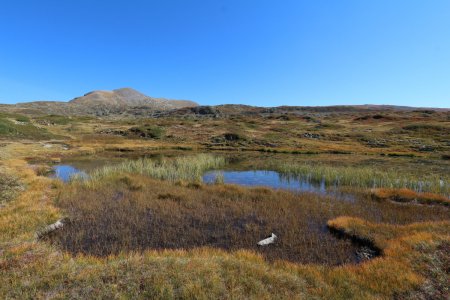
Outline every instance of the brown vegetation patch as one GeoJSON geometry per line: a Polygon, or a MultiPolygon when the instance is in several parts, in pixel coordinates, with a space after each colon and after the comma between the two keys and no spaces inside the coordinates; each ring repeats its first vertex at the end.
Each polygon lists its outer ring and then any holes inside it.
{"type": "Polygon", "coordinates": [[[248,249],[261,253],[269,260],[280,259],[304,263],[318,263],[334,265],[358,261],[356,253],[357,247],[351,241],[337,238],[330,234],[326,226],[327,220],[342,215],[360,216],[372,220],[393,223],[404,223],[423,220],[442,220],[448,217],[447,213],[433,207],[421,208],[420,213],[416,207],[403,208],[387,203],[381,203],[366,199],[352,203],[312,194],[298,194],[261,188],[248,189],[229,185],[207,186],[203,185],[173,184],[130,175],[124,179],[122,175],[113,180],[109,180],[89,188],[80,183],[76,183],[64,188],[57,203],[66,211],[72,221],[53,237],[53,241],[69,252],[92,254],[102,256],[132,250],[157,249],[189,249],[201,247],[211,247],[229,250],[248,249]],[[279,238],[275,244],[265,247],[258,247],[256,243],[274,232],[279,238]]]}
{"type": "Polygon", "coordinates": [[[352,120],[356,121],[389,121],[396,120],[397,118],[393,116],[379,114],[376,114],[372,115],[366,115],[357,117],[352,120]]]}

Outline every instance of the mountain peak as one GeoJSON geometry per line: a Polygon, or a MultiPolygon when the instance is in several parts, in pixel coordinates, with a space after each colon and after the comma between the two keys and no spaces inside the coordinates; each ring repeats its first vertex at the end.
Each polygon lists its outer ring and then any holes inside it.
{"type": "Polygon", "coordinates": [[[123,98],[127,101],[132,101],[141,100],[145,98],[152,98],[134,89],[130,88],[119,88],[121,89],[116,89],[111,92],[123,98]]]}
{"type": "Polygon", "coordinates": [[[68,103],[90,107],[104,106],[111,107],[129,107],[127,106],[135,107],[140,106],[163,110],[174,108],[198,106],[195,102],[189,101],[170,100],[159,98],[152,98],[132,88],[126,87],[125,88],[115,89],[111,91],[101,90],[97,90],[87,93],[83,96],[75,98],[68,103]]]}

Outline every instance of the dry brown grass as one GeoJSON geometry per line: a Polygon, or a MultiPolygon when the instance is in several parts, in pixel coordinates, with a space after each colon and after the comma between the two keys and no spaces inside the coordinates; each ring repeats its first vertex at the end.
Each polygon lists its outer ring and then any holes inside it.
{"type": "MultiPolygon", "coordinates": [[[[284,299],[389,299],[419,293],[424,287],[430,292],[430,284],[426,270],[436,270],[433,260],[448,242],[449,222],[433,222],[402,226],[371,223],[351,218],[342,218],[334,222],[339,228],[352,234],[374,240],[383,251],[383,256],[362,264],[336,267],[327,267],[289,263],[280,261],[271,264],[252,251],[242,250],[228,253],[218,249],[206,248],[182,250],[147,251],[140,253],[122,253],[104,258],[79,255],[74,257],[42,243],[34,242],[34,234],[39,228],[55,221],[61,217],[61,212],[52,205],[53,191],[51,187],[54,181],[35,175],[22,160],[6,161],[9,168],[19,175],[28,188],[6,208],[0,210],[0,295],[7,299],[100,298],[117,299],[122,298],[145,299],[189,298],[254,299],[271,298],[284,299]]],[[[439,285],[431,283],[433,295],[440,295],[439,285]]],[[[383,214],[390,215],[387,208],[383,214]]]]}
{"type": "Polygon", "coordinates": [[[67,227],[58,233],[54,240],[65,249],[71,252],[99,255],[103,256],[131,250],[158,249],[189,249],[207,246],[229,250],[248,249],[261,253],[270,260],[281,259],[304,263],[319,263],[333,265],[356,261],[355,251],[356,247],[347,240],[337,239],[326,230],[326,220],[342,215],[351,215],[389,223],[402,224],[415,221],[447,219],[449,213],[436,208],[422,208],[412,207],[405,209],[391,204],[375,202],[367,198],[362,198],[354,203],[308,193],[298,194],[261,188],[248,189],[236,186],[224,185],[209,186],[201,185],[174,185],[168,182],[130,175],[116,175],[108,178],[103,177],[103,182],[94,185],[81,183],[75,183],[63,189],[58,200],[58,204],[72,220],[67,227]],[[256,243],[273,232],[279,237],[279,241],[272,247],[257,248],[256,243]]]}
{"type": "Polygon", "coordinates": [[[8,201],[14,198],[17,194],[23,187],[21,182],[20,182],[18,177],[13,175],[2,167],[0,167],[0,208],[8,201]]]}
{"type": "Polygon", "coordinates": [[[300,262],[319,262],[329,264],[337,264],[354,261],[355,247],[348,241],[336,239],[326,231],[325,224],[327,217],[319,214],[318,210],[330,204],[317,207],[320,201],[327,201],[313,195],[296,196],[285,192],[274,192],[268,189],[246,189],[235,186],[204,186],[200,185],[176,186],[169,183],[128,175],[103,184],[92,189],[82,185],[73,185],[62,194],[58,203],[67,213],[72,220],[66,228],[58,233],[54,240],[69,252],[102,255],[107,255],[132,250],[157,249],[190,249],[207,246],[229,250],[250,249],[261,253],[271,260],[284,259],[300,262]],[[274,247],[258,248],[256,243],[274,231],[279,237],[279,241],[274,247]]]}
{"type": "MultiPolygon", "coordinates": [[[[53,168],[47,165],[33,165],[32,168],[35,171],[36,175],[41,176],[47,176],[53,172],[53,168]]],[[[53,160],[52,162],[56,163],[57,162],[53,160]]],[[[60,163],[60,160],[59,161],[60,163]]]]}

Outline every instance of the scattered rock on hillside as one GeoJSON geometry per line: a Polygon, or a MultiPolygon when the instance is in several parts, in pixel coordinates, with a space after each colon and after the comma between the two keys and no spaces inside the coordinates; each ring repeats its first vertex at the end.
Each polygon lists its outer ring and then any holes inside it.
{"type": "Polygon", "coordinates": [[[320,139],[321,137],[321,135],[320,134],[312,133],[307,133],[309,132],[305,133],[304,132],[303,137],[313,139],[320,139]]]}

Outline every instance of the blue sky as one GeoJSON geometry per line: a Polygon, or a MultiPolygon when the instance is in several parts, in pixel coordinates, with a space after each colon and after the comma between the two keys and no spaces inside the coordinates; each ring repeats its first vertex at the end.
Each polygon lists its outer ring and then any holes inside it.
{"type": "Polygon", "coordinates": [[[265,106],[288,105],[388,104],[419,106],[450,107],[450,0],[422,0],[310,0],[306,1],[296,0],[271,1],[261,0],[215,0],[113,1],[71,0],[9,1],[3,0],[0,7],[0,103],[11,103],[36,100],[68,100],[92,90],[131,87],[151,96],[194,100],[202,104],[238,103],[265,106]]]}

